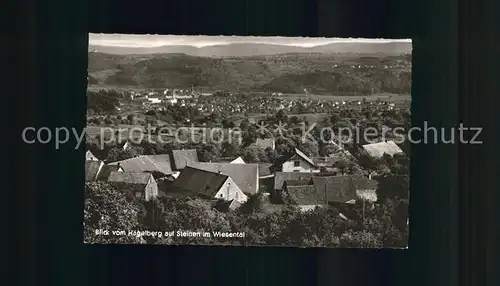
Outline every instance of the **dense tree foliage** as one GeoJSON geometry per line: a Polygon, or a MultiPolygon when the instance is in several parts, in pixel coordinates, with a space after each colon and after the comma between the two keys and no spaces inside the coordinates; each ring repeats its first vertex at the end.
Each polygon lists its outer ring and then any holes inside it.
{"type": "Polygon", "coordinates": [[[142,243],[146,242],[140,237],[125,235],[118,235],[113,233],[113,231],[119,231],[140,230],[144,221],[146,211],[142,202],[129,198],[125,195],[108,184],[99,182],[88,182],[85,187],[84,229],[84,241],[87,243],[142,243]],[[107,234],[99,233],[100,230],[109,232],[107,234]]]}
{"type": "Polygon", "coordinates": [[[408,199],[397,197],[384,198],[376,203],[359,201],[348,209],[341,207],[319,207],[311,211],[303,212],[293,205],[273,205],[261,194],[249,197],[248,201],[235,211],[229,212],[220,212],[214,208],[214,202],[188,197],[163,197],[147,202],[137,200],[116,190],[107,183],[86,183],[85,218],[85,241],[89,243],[141,243],[172,244],[189,244],[270,245],[314,247],[365,247],[369,248],[388,247],[399,248],[407,246],[408,232],[407,220],[408,214],[408,199]],[[116,230],[134,230],[175,233],[173,236],[154,237],[150,236],[112,235],[116,230]],[[188,231],[212,234],[206,237],[181,237],[176,235],[177,231],[188,231]],[[220,238],[214,236],[212,232],[237,232],[244,233],[244,237],[220,238]],[[109,230],[109,235],[96,234],[96,230],[109,230]]]}
{"type": "Polygon", "coordinates": [[[260,244],[288,246],[339,247],[365,247],[369,248],[386,247],[405,247],[407,238],[406,217],[395,209],[401,204],[393,201],[382,204],[373,204],[365,203],[363,212],[361,202],[355,211],[362,219],[353,214],[347,221],[341,217],[339,209],[332,207],[318,208],[308,212],[303,212],[292,205],[285,205],[279,210],[268,212],[269,205],[260,196],[254,196],[236,211],[227,213],[222,213],[214,209],[209,202],[193,198],[163,198],[155,202],[156,222],[153,227],[169,231],[186,230],[204,232],[242,232],[246,235],[240,238],[192,237],[166,237],[155,241],[156,243],[203,244],[220,243],[238,245],[256,245],[260,244]]]}
{"type": "Polygon", "coordinates": [[[87,109],[96,112],[96,113],[113,112],[118,105],[121,94],[114,90],[101,90],[97,91],[87,91],[87,109]]]}

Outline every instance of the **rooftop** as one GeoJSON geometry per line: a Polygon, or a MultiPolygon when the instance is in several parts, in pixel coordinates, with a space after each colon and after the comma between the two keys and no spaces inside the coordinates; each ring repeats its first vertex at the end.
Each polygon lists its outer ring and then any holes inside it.
{"type": "Polygon", "coordinates": [[[256,194],[259,188],[258,184],[259,164],[242,164],[220,163],[213,163],[199,162],[189,164],[188,166],[199,169],[209,171],[215,173],[222,172],[220,173],[230,177],[238,186],[242,192],[249,194],[256,194]]]}
{"type": "Polygon", "coordinates": [[[220,174],[216,172],[212,172],[188,166],[186,166],[171,186],[175,189],[188,191],[204,195],[210,197],[214,197],[229,177],[226,175],[220,174]]]}
{"type": "Polygon", "coordinates": [[[381,158],[385,154],[392,156],[396,154],[401,153],[403,152],[401,148],[393,141],[389,141],[385,142],[381,142],[363,145],[363,149],[372,157],[377,158],[381,158]]]}
{"type": "Polygon", "coordinates": [[[112,172],[111,172],[108,178],[109,183],[110,182],[121,183],[125,183],[135,185],[147,185],[149,181],[152,176],[150,173],[130,172],[124,172],[114,171],[112,172]]]}

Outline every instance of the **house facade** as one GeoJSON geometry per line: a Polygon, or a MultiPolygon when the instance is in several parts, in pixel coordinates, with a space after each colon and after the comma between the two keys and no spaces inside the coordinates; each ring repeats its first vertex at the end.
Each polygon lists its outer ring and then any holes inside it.
{"type": "Polygon", "coordinates": [[[299,156],[294,156],[282,164],[282,171],[285,172],[311,172],[316,171],[313,166],[299,156]]]}
{"type": "Polygon", "coordinates": [[[313,161],[313,160],[296,148],[293,153],[281,160],[281,166],[277,166],[279,171],[284,172],[298,172],[302,173],[307,172],[319,172],[320,170],[313,161]]]}
{"type": "Polygon", "coordinates": [[[170,191],[167,195],[178,196],[198,196],[209,199],[214,199],[226,201],[236,200],[237,202],[242,203],[246,202],[248,198],[238,185],[231,177],[218,172],[213,172],[188,166],[187,165],[174,182],[170,191]]]}
{"type": "Polygon", "coordinates": [[[241,190],[238,186],[231,178],[232,177],[228,177],[224,183],[219,189],[213,197],[217,199],[220,199],[226,201],[230,201],[234,200],[238,202],[242,203],[247,201],[247,197],[241,190]]]}

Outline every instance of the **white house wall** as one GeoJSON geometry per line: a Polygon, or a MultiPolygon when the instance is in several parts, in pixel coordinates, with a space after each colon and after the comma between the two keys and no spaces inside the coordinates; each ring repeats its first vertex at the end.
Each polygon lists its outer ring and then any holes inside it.
{"type": "Polygon", "coordinates": [[[223,185],[219,190],[214,197],[218,199],[222,199],[227,201],[235,199],[237,201],[241,203],[242,203],[246,202],[248,198],[234,182],[229,176],[228,178],[223,185]]]}
{"type": "Polygon", "coordinates": [[[296,158],[298,159],[292,159],[283,163],[282,168],[282,172],[315,172],[315,171],[309,163],[302,159],[296,158]],[[296,160],[300,160],[300,165],[296,167],[295,168],[294,163],[296,160]]]}

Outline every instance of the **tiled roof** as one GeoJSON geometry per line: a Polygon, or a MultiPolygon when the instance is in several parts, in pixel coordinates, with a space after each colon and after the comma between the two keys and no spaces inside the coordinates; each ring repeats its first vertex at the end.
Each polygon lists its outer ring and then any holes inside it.
{"type": "Polygon", "coordinates": [[[108,178],[108,182],[121,183],[125,183],[135,185],[147,185],[152,175],[150,173],[132,172],[122,172],[115,171],[111,172],[108,178]]]}
{"type": "Polygon", "coordinates": [[[121,169],[123,172],[123,170],[120,166],[116,165],[104,165],[99,173],[98,178],[99,180],[103,180],[107,181],[111,172],[117,171],[121,169]]]}
{"type": "Polygon", "coordinates": [[[308,172],[276,172],[275,177],[274,189],[277,190],[281,190],[283,186],[283,183],[287,180],[295,180],[306,179],[310,178],[314,176],[314,173],[308,172]]]}
{"type": "Polygon", "coordinates": [[[187,165],[172,185],[172,189],[173,188],[180,190],[184,190],[200,194],[211,197],[215,196],[220,189],[229,177],[225,175],[191,167],[187,165]]]}
{"type": "Polygon", "coordinates": [[[172,174],[173,172],[171,167],[171,163],[170,156],[167,154],[160,154],[156,155],[148,155],[148,156],[158,168],[160,170],[165,174],[172,174]]]}
{"type": "Polygon", "coordinates": [[[357,198],[356,190],[351,183],[351,179],[347,176],[331,176],[329,177],[317,177],[313,178],[313,182],[318,191],[323,192],[329,201],[338,202],[346,202],[353,199],[357,198]]]}
{"type": "Polygon", "coordinates": [[[220,163],[213,163],[199,162],[197,163],[191,163],[187,165],[191,167],[216,173],[220,172],[225,175],[229,176],[241,190],[243,192],[249,194],[256,194],[258,191],[258,184],[259,164],[242,164],[220,163]]]}
{"type": "Polygon", "coordinates": [[[325,199],[325,195],[313,185],[304,185],[300,186],[293,186],[287,187],[287,191],[288,197],[293,204],[300,205],[325,205],[328,203],[325,199]]]}
{"type": "Polygon", "coordinates": [[[376,181],[372,180],[362,176],[354,176],[349,175],[345,176],[317,176],[313,177],[313,181],[314,185],[318,188],[318,191],[326,193],[328,201],[337,202],[345,202],[356,199],[358,196],[359,191],[364,191],[364,192],[376,190],[377,186],[376,181]]]}
{"type": "Polygon", "coordinates": [[[380,158],[385,154],[392,156],[396,154],[401,153],[403,152],[401,148],[397,146],[395,142],[393,141],[386,141],[388,142],[383,142],[368,144],[362,146],[363,148],[371,157],[380,158]]]}
{"type": "Polygon", "coordinates": [[[177,170],[181,170],[187,165],[190,163],[194,163],[199,162],[198,154],[197,153],[196,149],[189,149],[185,150],[174,150],[172,151],[174,164],[174,168],[177,170]]]}
{"type": "Polygon", "coordinates": [[[154,160],[148,156],[141,156],[128,159],[116,162],[111,163],[108,165],[118,165],[118,164],[122,167],[125,172],[155,172],[162,173],[167,175],[172,174],[172,170],[167,164],[167,159],[169,163],[168,155],[157,155],[154,160]],[[155,163],[158,162],[159,164],[155,163]]]}
{"type": "Polygon", "coordinates": [[[101,168],[102,161],[97,161],[89,160],[85,162],[85,180],[88,181],[92,181],[97,179],[97,176],[99,172],[100,166],[101,168]]]}

